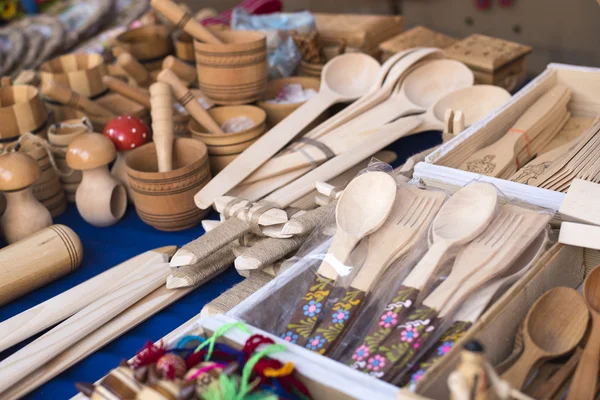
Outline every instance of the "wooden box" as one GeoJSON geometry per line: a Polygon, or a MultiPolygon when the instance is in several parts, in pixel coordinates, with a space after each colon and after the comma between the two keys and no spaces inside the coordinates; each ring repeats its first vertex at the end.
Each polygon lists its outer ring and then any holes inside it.
{"type": "Polygon", "coordinates": [[[532,51],[531,47],[510,41],[478,34],[473,34],[465,39],[458,41],[445,49],[448,56],[464,63],[474,72],[476,84],[493,84],[504,88],[511,92],[519,88],[525,81],[527,74],[526,56],[532,51]]]}
{"type": "Polygon", "coordinates": [[[399,52],[408,49],[416,47],[434,47],[442,49],[449,47],[459,40],[449,36],[429,29],[422,26],[417,26],[381,43],[379,47],[382,53],[382,61],[386,60],[390,57],[399,52]]]}
{"type": "Polygon", "coordinates": [[[380,54],[379,45],[388,39],[400,33],[404,30],[404,19],[400,16],[372,15],[314,13],[315,21],[320,38],[326,47],[330,44],[337,47],[342,40],[346,42],[346,51],[358,51],[366,53],[377,58],[380,54]]]}

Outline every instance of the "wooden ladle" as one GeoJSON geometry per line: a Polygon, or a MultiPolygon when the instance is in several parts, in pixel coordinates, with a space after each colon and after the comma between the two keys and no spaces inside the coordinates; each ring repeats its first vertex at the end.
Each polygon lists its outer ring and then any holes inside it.
{"type": "Polygon", "coordinates": [[[596,394],[599,361],[600,355],[600,267],[596,267],[589,274],[584,282],[583,293],[592,317],[592,329],[588,340],[578,365],[573,379],[571,383],[567,400],[581,400],[594,399],[596,394]]]}
{"type": "Polygon", "coordinates": [[[561,356],[573,350],[582,339],[586,331],[589,318],[588,309],[582,296],[574,289],[563,287],[559,287],[546,292],[532,307],[526,316],[524,328],[524,351],[516,363],[502,375],[502,379],[510,383],[513,388],[520,390],[526,382],[531,371],[540,361],[561,356]]]}
{"type": "Polygon", "coordinates": [[[370,56],[359,53],[350,53],[336,57],[327,63],[323,69],[320,90],[318,94],[314,96],[255,142],[234,160],[195,195],[196,205],[203,210],[211,206],[215,198],[223,195],[232,189],[280,150],[309,124],[330,106],[336,103],[356,100],[371,89],[380,67],[378,62],[370,56]]]}

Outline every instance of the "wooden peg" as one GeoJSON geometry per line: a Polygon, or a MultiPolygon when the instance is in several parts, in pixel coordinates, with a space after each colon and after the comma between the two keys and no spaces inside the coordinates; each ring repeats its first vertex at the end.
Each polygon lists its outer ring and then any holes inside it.
{"type": "Polygon", "coordinates": [[[452,109],[446,109],[444,116],[444,127],[442,135],[443,142],[445,142],[453,138],[454,126],[453,128],[454,112],[452,109]]]}
{"type": "Polygon", "coordinates": [[[465,128],[465,117],[463,112],[461,111],[456,111],[454,112],[453,121],[453,135],[455,136],[461,133],[465,128]]]}
{"type": "Polygon", "coordinates": [[[135,81],[137,85],[143,87],[147,87],[151,85],[153,81],[151,76],[144,66],[139,63],[130,53],[124,52],[117,57],[117,64],[135,81]]]}
{"type": "Polygon", "coordinates": [[[168,84],[161,82],[157,82],[150,87],[153,137],[157,152],[158,164],[159,172],[167,172],[172,170],[172,158],[174,138],[172,102],[171,88],[168,84]]]}
{"type": "Polygon", "coordinates": [[[85,113],[97,116],[112,117],[116,116],[113,112],[102,106],[89,100],[68,88],[51,81],[50,81],[43,84],[41,90],[44,95],[63,104],[77,109],[85,113]]]}

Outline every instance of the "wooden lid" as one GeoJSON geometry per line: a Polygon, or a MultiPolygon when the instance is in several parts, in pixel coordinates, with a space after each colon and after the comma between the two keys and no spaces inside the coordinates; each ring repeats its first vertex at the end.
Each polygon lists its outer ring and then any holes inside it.
{"type": "Polygon", "coordinates": [[[445,49],[446,54],[450,57],[466,64],[471,68],[489,72],[493,72],[501,67],[526,55],[532,51],[531,47],[514,42],[478,34],[474,34],[466,38],[445,49]]]}
{"type": "Polygon", "coordinates": [[[66,159],[67,163],[72,169],[81,170],[86,170],[96,168],[107,164],[114,160],[117,153],[114,145],[110,139],[101,134],[93,133],[85,133],[78,136],[72,141],[67,150],[66,159]]]}
{"type": "Polygon", "coordinates": [[[407,49],[418,47],[433,47],[443,49],[452,45],[457,42],[457,39],[421,26],[417,26],[396,36],[384,42],[380,45],[380,49],[383,51],[396,53],[407,49]]]}
{"type": "Polygon", "coordinates": [[[11,152],[0,156],[0,191],[10,191],[23,189],[33,184],[40,176],[40,169],[37,162],[31,157],[25,154],[15,152],[11,152]]]}

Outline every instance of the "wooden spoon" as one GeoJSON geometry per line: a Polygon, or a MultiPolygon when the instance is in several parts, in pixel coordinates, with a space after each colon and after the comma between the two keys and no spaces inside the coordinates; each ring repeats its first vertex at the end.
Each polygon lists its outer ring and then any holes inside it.
{"type": "Polygon", "coordinates": [[[327,253],[308,287],[309,291],[301,297],[300,303],[287,326],[286,331],[293,330],[298,333],[299,338],[296,343],[301,346],[305,344],[317,323],[321,312],[337,278],[348,276],[354,268],[346,265],[349,256],[360,240],[379,229],[387,219],[393,207],[396,195],[396,182],[391,176],[383,172],[369,172],[357,177],[347,186],[336,207],[336,217],[337,229],[327,253]],[[310,294],[314,287],[318,287],[322,297],[319,302],[320,306],[310,303],[309,299],[314,298],[310,294]],[[308,314],[304,311],[311,310],[308,314]]]}
{"type": "Polygon", "coordinates": [[[199,208],[206,209],[212,205],[214,198],[223,195],[240,183],[266,161],[273,156],[326,109],[334,103],[352,101],[357,99],[369,91],[377,77],[379,65],[372,57],[357,52],[336,57],[327,63],[323,69],[320,91],[272,129],[262,136],[224,169],[196,194],[195,201],[199,208]]]}
{"type": "Polygon", "coordinates": [[[583,400],[594,399],[596,392],[598,373],[598,369],[600,358],[600,267],[596,267],[588,275],[585,280],[583,290],[583,294],[592,317],[592,328],[587,343],[571,384],[567,400],[583,400]]]}
{"type": "MultiPolygon", "coordinates": [[[[584,300],[576,290],[564,287],[559,287],[546,292],[532,307],[525,318],[524,343],[524,351],[516,363],[502,375],[502,379],[508,382],[513,388],[520,390],[527,380],[532,369],[542,360],[559,357],[573,350],[582,339],[586,331],[589,318],[588,310],[584,300]]],[[[594,382],[598,376],[594,375],[594,382]]]]}

